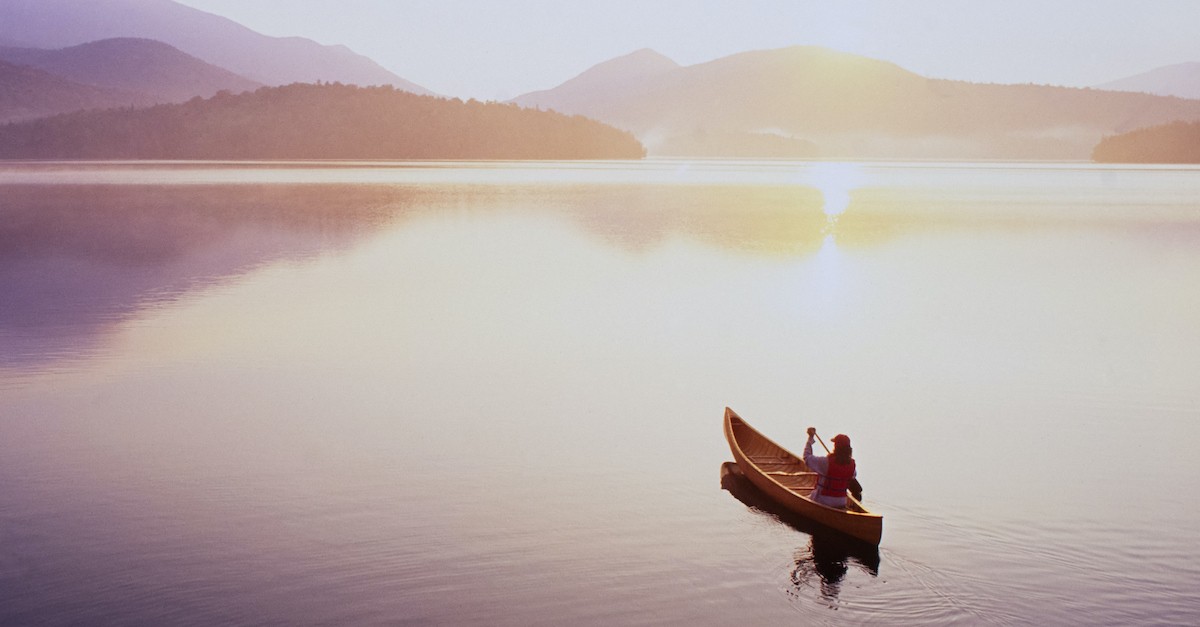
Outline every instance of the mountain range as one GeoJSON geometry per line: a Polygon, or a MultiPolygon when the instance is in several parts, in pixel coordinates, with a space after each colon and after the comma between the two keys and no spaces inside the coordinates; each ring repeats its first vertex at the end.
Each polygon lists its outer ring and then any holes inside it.
{"type": "Polygon", "coordinates": [[[164,43],[147,39],[116,38],[53,50],[34,48],[0,47],[0,122],[13,122],[80,110],[122,107],[142,107],[163,103],[182,102],[195,97],[208,97],[222,91],[238,93],[259,88],[260,84],[186,54],[164,43]]]}
{"type": "Polygon", "coordinates": [[[208,97],[222,90],[238,93],[259,88],[261,84],[205,62],[164,43],[148,39],[114,38],[53,50],[34,48],[0,47],[0,59],[13,64],[33,67],[77,83],[134,92],[148,96],[160,102],[184,101],[196,96],[208,97]]]}
{"type": "Polygon", "coordinates": [[[422,96],[387,86],[361,87],[337,83],[317,84],[298,83],[279,87],[266,87],[237,95],[222,91],[208,99],[195,98],[180,104],[78,112],[0,126],[0,159],[188,159],[192,160],[357,159],[392,160],[435,159],[637,159],[645,156],[645,149],[632,135],[587,118],[522,108],[513,105],[422,96]]]}
{"type": "Polygon", "coordinates": [[[77,83],[35,68],[16,65],[0,60],[0,122],[16,122],[84,109],[107,108],[125,106],[147,106],[155,103],[152,97],[140,93],[77,83]]]}
{"type": "Polygon", "coordinates": [[[171,0],[3,0],[0,4],[0,46],[58,49],[105,39],[138,38],[160,41],[206,62],[265,85],[281,85],[296,82],[339,82],[361,85],[389,85],[418,94],[431,94],[429,90],[397,76],[370,59],[339,45],[327,46],[299,37],[280,38],[263,35],[223,17],[188,7],[171,0]]]}
{"type": "Polygon", "coordinates": [[[1200,101],[1133,93],[1034,85],[995,85],[926,78],[887,62],[816,47],[801,46],[737,54],[693,66],[680,66],[647,49],[596,66],[553,89],[524,95],[512,101],[523,106],[542,107],[588,116],[635,133],[653,154],[694,154],[717,156],[740,154],[766,138],[795,142],[797,151],[810,151],[808,156],[856,158],[953,158],[1086,159],[1103,136],[1173,121],[1200,119],[1200,101]]]}
{"type": "MultiPolygon", "coordinates": [[[[510,103],[592,118],[634,134],[652,155],[751,157],[989,159],[1088,159],[1100,139],[1142,128],[1200,120],[1200,62],[1170,66],[1092,88],[982,84],[925,77],[888,62],[816,47],[799,46],[737,54],[687,67],[647,48],[597,65],[554,88],[521,95],[510,103]]],[[[300,82],[384,85],[421,95],[434,95],[344,47],[322,45],[307,39],[268,37],[224,18],[168,0],[0,0],[0,122],[19,121],[84,109],[145,106],[300,82]]]]}
{"type": "Polygon", "coordinates": [[[1200,62],[1190,62],[1160,67],[1150,71],[1096,86],[1101,89],[1147,93],[1157,95],[1194,99],[1200,99],[1200,62]]]}

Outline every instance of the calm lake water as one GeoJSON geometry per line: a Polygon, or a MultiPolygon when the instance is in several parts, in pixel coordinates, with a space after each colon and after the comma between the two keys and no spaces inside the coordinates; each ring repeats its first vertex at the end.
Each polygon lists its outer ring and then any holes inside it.
{"type": "Polygon", "coordinates": [[[776,625],[781,624],[1195,624],[1200,622],[1200,190],[1200,169],[1047,165],[650,161],[636,163],[0,164],[0,624],[776,625]],[[720,428],[725,405],[783,445],[801,450],[806,426],[852,436],[867,505],[885,515],[882,545],[867,550],[777,513],[751,488],[720,472],[731,457],[720,428]]]}

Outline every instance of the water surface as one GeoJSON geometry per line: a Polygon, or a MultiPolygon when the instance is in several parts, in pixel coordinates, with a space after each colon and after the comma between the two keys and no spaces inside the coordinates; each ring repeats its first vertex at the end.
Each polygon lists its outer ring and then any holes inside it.
{"type": "Polygon", "coordinates": [[[1200,169],[1052,164],[809,163],[651,161],[634,163],[9,163],[0,173],[0,623],[631,624],[1195,623],[1200,618],[1200,465],[1193,451],[1200,424],[1200,169]],[[882,546],[869,551],[781,514],[720,470],[730,457],[719,424],[726,404],[776,440],[799,451],[806,427],[851,434],[868,505],[886,515],[882,546]]]}

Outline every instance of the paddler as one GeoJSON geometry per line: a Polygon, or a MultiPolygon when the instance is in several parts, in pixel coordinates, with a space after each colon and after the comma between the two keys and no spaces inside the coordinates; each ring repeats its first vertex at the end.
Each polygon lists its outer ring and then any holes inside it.
{"type": "Polygon", "coordinates": [[[809,427],[807,431],[808,437],[803,453],[804,460],[810,470],[819,474],[817,485],[809,497],[813,501],[827,506],[845,509],[847,502],[847,493],[851,492],[856,499],[861,499],[861,487],[856,478],[856,468],[849,437],[841,433],[832,438],[834,449],[825,457],[814,456],[812,449],[816,432],[815,428],[809,427]]]}

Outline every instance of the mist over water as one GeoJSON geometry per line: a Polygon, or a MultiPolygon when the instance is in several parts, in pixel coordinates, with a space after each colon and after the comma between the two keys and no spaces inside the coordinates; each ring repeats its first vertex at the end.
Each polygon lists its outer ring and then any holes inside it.
{"type": "Polygon", "coordinates": [[[1194,623],[1199,617],[1200,462],[1192,450],[1200,437],[1200,169],[1052,164],[833,163],[651,160],[607,163],[5,164],[0,177],[0,623],[647,624],[1194,623]],[[867,505],[885,515],[883,543],[869,552],[781,514],[721,470],[730,456],[719,427],[727,404],[774,440],[799,451],[806,427],[852,436],[867,505]]]}

